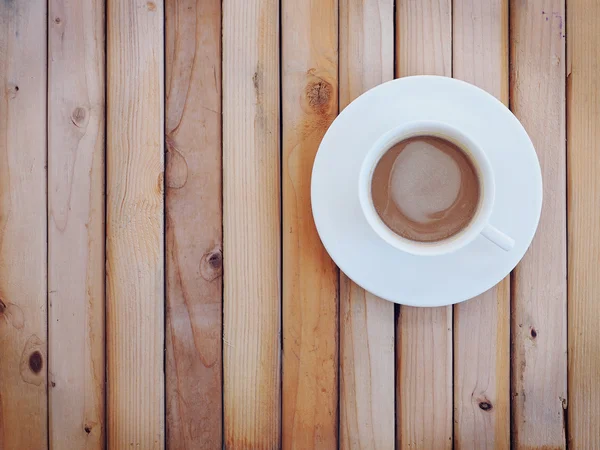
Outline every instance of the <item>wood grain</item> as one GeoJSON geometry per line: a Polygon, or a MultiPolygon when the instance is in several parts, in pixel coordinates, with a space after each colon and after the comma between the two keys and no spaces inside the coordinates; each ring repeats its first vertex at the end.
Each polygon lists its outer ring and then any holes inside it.
{"type": "Polygon", "coordinates": [[[398,447],[410,449],[452,448],[452,315],[448,308],[423,308],[401,307],[397,333],[397,415],[397,427],[398,447]]]}
{"type": "Polygon", "coordinates": [[[565,423],[567,400],[567,314],[566,190],[565,39],[565,0],[545,0],[534,4],[515,1],[511,4],[511,109],[523,124],[534,144],[541,164],[544,189],[544,198],[540,223],[531,247],[513,273],[512,328],[513,441],[516,449],[551,448],[566,448],[565,423]]]}
{"type": "Polygon", "coordinates": [[[105,61],[104,48],[105,4],[103,0],[84,2],[69,0],[51,0],[49,4],[48,25],[48,229],[49,365],[50,386],[49,393],[49,448],[102,449],[105,441],[105,354],[104,350],[105,272],[105,200],[104,196],[105,174],[105,61]]]}
{"type": "Polygon", "coordinates": [[[281,318],[280,271],[281,232],[280,204],[279,2],[275,0],[225,0],[223,4],[223,194],[224,230],[224,421],[225,444],[227,449],[276,449],[281,445],[281,425],[280,322],[281,318]]]}
{"type": "Polygon", "coordinates": [[[396,0],[396,77],[415,75],[433,75],[452,76],[452,0],[396,0]]]}
{"type": "Polygon", "coordinates": [[[338,108],[338,0],[282,0],[282,150],[283,278],[282,441],[284,449],[304,449],[311,448],[336,449],[338,438],[338,271],[322,245],[313,221],[310,197],[310,184],[313,161],[323,135],[337,114],[338,108]]]}
{"type": "Polygon", "coordinates": [[[48,427],[46,338],[47,334],[46,229],[46,1],[0,1],[0,333],[0,449],[39,449],[47,447],[48,427]]]}
{"type": "Polygon", "coordinates": [[[600,76],[600,25],[597,19],[600,15],[600,4],[593,0],[570,0],[567,4],[568,18],[567,107],[568,227],[568,438],[570,449],[584,449],[597,448],[600,425],[600,385],[598,381],[600,370],[600,334],[598,324],[600,313],[600,274],[597,268],[600,257],[600,217],[597,212],[600,189],[597,178],[600,171],[600,76]]]}
{"type": "Polygon", "coordinates": [[[342,331],[343,335],[341,352],[340,449],[395,449],[395,398],[393,394],[395,381],[394,342],[394,304],[374,296],[354,283],[345,276],[341,282],[340,291],[342,331]]]}
{"type": "MultiPolygon", "coordinates": [[[[454,448],[508,449],[510,444],[510,283],[508,278],[479,297],[454,306],[454,448]]],[[[453,76],[478,86],[495,96],[504,103],[508,105],[508,0],[455,0],[453,4],[453,76]]]]}
{"type": "MultiPolygon", "coordinates": [[[[394,343],[395,327],[394,304],[374,296],[361,288],[344,275],[340,273],[340,449],[363,449],[386,450],[395,448],[395,396],[391,394],[395,389],[395,360],[394,343]]],[[[392,0],[339,0],[340,25],[339,59],[340,75],[340,109],[344,107],[365,91],[394,77],[394,5],[392,0]]]]}
{"type": "Polygon", "coordinates": [[[0,1],[0,356],[0,449],[41,449],[47,447],[47,360],[46,356],[47,314],[46,145],[46,21],[47,1],[31,0],[0,1]]]}
{"type": "MultiPolygon", "coordinates": [[[[396,398],[398,447],[408,449],[450,449],[452,445],[452,307],[432,308],[401,307],[396,333],[397,365],[397,379],[396,398]]],[[[427,74],[451,76],[452,56],[451,0],[398,0],[396,7],[396,76],[427,74]]]]}
{"type": "Polygon", "coordinates": [[[135,0],[125,2],[109,0],[107,6],[107,252],[107,373],[108,393],[107,397],[108,447],[112,449],[132,448],[164,449],[164,225],[164,157],[163,143],[164,103],[164,15],[162,2],[135,0]]]}
{"type": "Polygon", "coordinates": [[[222,227],[221,172],[221,1],[174,0],[166,3],[166,177],[166,276],[167,292],[166,329],[166,411],[167,445],[169,449],[214,449],[222,446],[222,227]]]}

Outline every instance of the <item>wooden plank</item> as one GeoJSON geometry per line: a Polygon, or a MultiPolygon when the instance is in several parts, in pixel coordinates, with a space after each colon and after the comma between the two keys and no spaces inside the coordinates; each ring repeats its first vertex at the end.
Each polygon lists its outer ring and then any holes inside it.
{"type": "Polygon", "coordinates": [[[510,303],[509,281],[507,277],[495,287],[483,294],[455,308],[455,357],[454,368],[455,390],[455,415],[454,434],[455,448],[491,448],[506,449],[510,448],[510,355],[509,303],[510,303]]]}
{"type": "Polygon", "coordinates": [[[437,308],[433,309],[401,307],[397,333],[397,425],[398,447],[407,449],[452,448],[452,316],[450,308],[437,308]]]}
{"type": "Polygon", "coordinates": [[[283,140],[282,159],[283,273],[282,443],[284,449],[302,449],[313,448],[336,449],[338,438],[338,271],[321,243],[313,221],[310,197],[310,184],[313,161],[323,135],[337,114],[338,106],[338,0],[282,0],[282,126],[283,140]]]}
{"type": "MultiPolygon", "coordinates": [[[[361,288],[344,275],[340,274],[340,445],[341,449],[395,449],[395,398],[393,394],[395,387],[395,364],[394,339],[395,331],[394,304],[376,297],[361,288]]],[[[394,0],[339,0],[340,16],[340,108],[344,108],[355,98],[365,91],[383,82],[393,79],[394,73],[394,0]]]]}
{"type": "Polygon", "coordinates": [[[512,0],[511,8],[511,108],[524,125],[534,144],[541,164],[544,187],[544,200],[539,227],[531,247],[513,273],[512,327],[513,442],[516,449],[551,448],[566,448],[565,423],[567,399],[567,314],[566,191],[565,43],[565,0],[546,0],[532,4],[512,0]]]}
{"type": "Polygon", "coordinates": [[[164,103],[164,15],[162,2],[135,0],[126,2],[109,0],[107,23],[107,282],[107,377],[108,387],[107,404],[108,448],[127,448],[164,449],[164,226],[163,145],[164,103]]]}
{"type": "Polygon", "coordinates": [[[47,345],[47,294],[46,131],[46,77],[47,51],[46,33],[47,3],[40,0],[0,1],[0,337],[0,449],[41,449],[47,447],[47,345]]]}
{"type": "Polygon", "coordinates": [[[279,20],[279,2],[275,0],[225,0],[223,4],[223,147],[224,279],[224,428],[226,449],[275,449],[281,445],[281,413],[280,334],[281,330],[280,259],[281,242],[280,197],[279,20]]]}
{"type": "MultiPolygon", "coordinates": [[[[475,299],[454,306],[454,448],[481,448],[508,449],[510,445],[510,283],[508,277],[498,285],[475,299]]],[[[476,85],[508,104],[508,0],[455,0],[453,4],[453,76],[476,85]]]]}
{"type": "MultiPolygon", "coordinates": [[[[398,447],[409,449],[452,448],[452,307],[430,308],[401,307],[396,336],[397,360],[397,429],[398,447]]],[[[452,56],[451,0],[398,0],[396,7],[396,51],[396,76],[428,74],[451,76],[452,56]]]]}
{"type": "Polygon", "coordinates": [[[450,0],[397,0],[396,5],[396,77],[415,75],[431,75],[452,76],[452,4],[450,0]]]}
{"type": "Polygon", "coordinates": [[[342,330],[341,366],[340,445],[341,449],[395,449],[395,398],[393,394],[395,381],[394,342],[394,304],[379,298],[364,290],[344,276],[341,282],[340,291],[342,330]]]}
{"type": "Polygon", "coordinates": [[[166,411],[167,447],[173,449],[212,449],[222,447],[222,211],[221,188],[221,1],[176,0],[166,3],[166,141],[167,145],[166,176],[166,274],[167,292],[166,329],[166,411]]]}
{"type": "Polygon", "coordinates": [[[600,274],[597,267],[600,259],[600,217],[597,213],[600,185],[597,180],[600,169],[600,76],[600,26],[597,19],[600,15],[600,4],[593,0],[571,0],[567,3],[568,31],[567,93],[568,193],[568,393],[568,433],[569,449],[597,448],[600,422],[600,385],[598,381],[600,370],[600,330],[597,325],[600,314],[600,274]]]}
{"type": "Polygon", "coordinates": [[[49,5],[48,25],[49,29],[48,102],[48,248],[49,344],[49,448],[102,449],[105,441],[105,354],[104,349],[105,247],[104,194],[105,159],[104,9],[104,1],[79,2],[72,0],[50,0],[49,5]]]}

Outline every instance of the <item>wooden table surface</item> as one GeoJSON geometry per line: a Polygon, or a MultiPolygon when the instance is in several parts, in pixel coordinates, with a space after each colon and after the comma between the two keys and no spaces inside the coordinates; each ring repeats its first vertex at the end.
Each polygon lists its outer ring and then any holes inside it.
{"type": "Polygon", "coordinates": [[[138,449],[358,449],[600,449],[600,5],[592,0],[73,0],[0,0],[0,450],[138,449]],[[463,79],[484,88],[511,108],[530,134],[538,153],[544,178],[544,204],[538,233],[526,256],[508,278],[482,296],[453,307],[422,309],[396,306],[365,292],[338,270],[321,245],[311,216],[309,191],[312,162],[322,136],[339,111],[364,91],[390,79],[417,74],[436,74],[463,79]]]}

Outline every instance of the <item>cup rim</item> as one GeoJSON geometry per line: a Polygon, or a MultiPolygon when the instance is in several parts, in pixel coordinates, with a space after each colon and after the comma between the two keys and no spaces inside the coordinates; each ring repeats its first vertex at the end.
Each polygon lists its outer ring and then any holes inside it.
{"type": "Polygon", "coordinates": [[[456,251],[472,242],[483,230],[489,222],[495,198],[495,181],[491,164],[487,156],[476,142],[472,138],[456,127],[444,122],[428,120],[417,120],[408,122],[391,129],[378,138],[368,151],[362,163],[359,175],[359,200],[364,215],[372,229],[384,240],[389,244],[402,251],[416,255],[429,256],[446,254],[456,251]],[[478,173],[480,181],[480,200],[476,213],[469,223],[465,228],[454,235],[441,241],[425,242],[414,241],[398,235],[385,224],[375,209],[371,194],[372,177],[376,166],[383,155],[394,145],[403,140],[418,136],[435,136],[452,142],[470,157],[478,173]]]}

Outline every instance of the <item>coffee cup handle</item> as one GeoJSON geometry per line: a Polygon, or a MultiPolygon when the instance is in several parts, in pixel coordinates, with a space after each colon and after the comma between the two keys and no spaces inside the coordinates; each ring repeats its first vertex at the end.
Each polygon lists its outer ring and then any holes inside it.
{"type": "Polygon", "coordinates": [[[490,241],[506,251],[510,251],[514,247],[515,241],[510,237],[503,233],[493,226],[488,224],[485,227],[482,232],[482,235],[490,241]]]}

